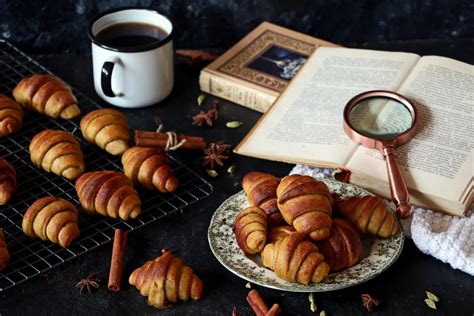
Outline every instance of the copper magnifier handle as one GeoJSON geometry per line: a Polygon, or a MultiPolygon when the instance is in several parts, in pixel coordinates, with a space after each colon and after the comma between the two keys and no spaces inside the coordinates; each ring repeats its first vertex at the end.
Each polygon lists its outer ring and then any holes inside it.
{"type": "Polygon", "coordinates": [[[395,149],[394,145],[386,145],[383,149],[383,154],[385,158],[386,162],[387,169],[389,182],[392,198],[397,207],[396,209],[397,213],[400,218],[405,218],[411,216],[413,213],[413,207],[409,203],[409,194],[404,180],[402,177],[401,173],[396,156],[395,149]]]}
{"type": "Polygon", "coordinates": [[[418,121],[416,108],[403,96],[390,91],[380,90],[375,90],[362,93],[352,98],[347,104],[344,110],[344,129],[346,133],[350,138],[366,147],[378,149],[385,159],[392,198],[396,206],[397,213],[400,218],[405,218],[411,216],[413,212],[413,208],[409,203],[409,194],[398,164],[395,151],[395,147],[402,145],[409,141],[415,134],[418,121]],[[357,130],[351,125],[350,114],[355,107],[368,99],[380,99],[388,101],[394,101],[402,106],[408,111],[411,116],[411,123],[406,130],[400,132],[387,135],[378,135],[363,133],[365,131],[357,130]]]}

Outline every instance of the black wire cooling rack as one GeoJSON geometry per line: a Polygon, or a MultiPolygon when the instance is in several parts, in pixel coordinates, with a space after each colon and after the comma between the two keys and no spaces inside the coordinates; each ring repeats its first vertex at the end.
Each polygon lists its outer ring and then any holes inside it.
{"type": "MultiPolygon", "coordinates": [[[[14,196],[11,203],[0,207],[0,226],[4,231],[6,240],[11,257],[11,261],[5,270],[0,273],[0,292],[10,288],[44,272],[52,269],[113,240],[114,227],[119,227],[128,232],[135,230],[178,211],[210,195],[213,187],[207,182],[174,158],[170,157],[174,164],[174,172],[180,183],[180,188],[174,193],[160,194],[155,191],[139,190],[142,203],[142,214],[137,219],[126,222],[100,216],[88,216],[80,212],[79,219],[80,236],[69,248],[65,249],[53,243],[29,238],[22,232],[21,225],[24,212],[37,199],[48,195],[60,197],[79,205],[73,183],[64,178],[48,173],[35,167],[30,161],[28,149],[30,141],[35,134],[47,128],[64,130],[70,132],[80,141],[86,164],[87,171],[100,170],[121,170],[119,158],[113,157],[95,146],[87,144],[83,139],[77,121],[54,120],[43,115],[26,112],[22,128],[16,135],[0,139],[0,154],[15,168],[17,175],[17,192],[14,196]]],[[[36,73],[45,73],[49,71],[6,41],[0,40],[0,93],[11,95],[11,91],[21,79],[36,73]]],[[[100,107],[77,90],[73,89],[83,114],[100,107]]]]}

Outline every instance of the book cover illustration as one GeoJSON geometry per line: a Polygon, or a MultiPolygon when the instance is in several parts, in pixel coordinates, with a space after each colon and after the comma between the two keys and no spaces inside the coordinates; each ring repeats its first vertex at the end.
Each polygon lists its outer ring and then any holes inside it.
{"type": "Polygon", "coordinates": [[[293,38],[268,30],[258,36],[247,46],[238,52],[228,61],[219,67],[219,71],[237,77],[281,93],[286,87],[290,81],[317,47],[316,44],[293,38]]]}

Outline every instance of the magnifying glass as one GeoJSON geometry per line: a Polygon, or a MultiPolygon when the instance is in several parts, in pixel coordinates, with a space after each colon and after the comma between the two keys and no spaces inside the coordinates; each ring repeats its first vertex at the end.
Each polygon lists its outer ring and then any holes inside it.
{"type": "Polygon", "coordinates": [[[384,157],[386,161],[388,175],[392,198],[396,206],[397,215],[401,218],[405,218],[411,216],[413,212],[413,208],[409,205],[409,194],[398,165],[395,151],[395,147],[402,145],[409,141],[415,134],[418,121],[416,108],[405,97],[393,92],[381,90],[375,90],[362,93],[352,98],[346,105],[344,111],[344,129],[346,133],[350,138],[366,147],[378,149],[384,157]]]}

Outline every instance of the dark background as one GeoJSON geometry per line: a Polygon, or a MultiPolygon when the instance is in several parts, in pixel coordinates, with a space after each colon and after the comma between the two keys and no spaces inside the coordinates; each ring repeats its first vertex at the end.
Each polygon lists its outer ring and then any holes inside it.
{"type": "Polygon", "coordinates": [[[385,42],[436,39],[474,38],[474,2],[467,0],[441,0],[437,1],[423,0],[408,0],[388,1],[373,0],[353,1],[327,0],[323,1],[303,0],[141,0],[130,1],[116,0],[97,1],[91,0],[78,0],[44,1],[28,0],[16,1],[0,0],[0,36],[8,40],[30,53],[59,53],[68,52],[89,53],[90,47],[86,32],[89,23],[97,14],[110,9],[127,6],[140,6],[154,8],[170,17],[174,21],[176,33],[175,46],[179,48],[228,48],[261,22],[265,20],[343,45],[355,45],[367,42],[385,42]]]}
{"type": "MultiPolygon", "coordinates": [[[[175,23],[177,48],[211,48],[223,52],[262,21],[267,20],[315,36],[348,46],[375,49],[404,51],[449,56],[472,64],[474,56],[474,2],[470,1],[313,1],[309,0],[275,1],[270,0],[158,1],[97,1],[87,0],[35,1],[31,0],[13,1],[0,0],[0,35],[31,54],[60,77],[105,107],[93,90],[89,41],[86,35],[87,25],[94,15],[109,9],[126,6],[142,6],[155,8],[171,17],[175,23]]],[[[0,294],[0,315],[230,315],[233,306],[237,306],[241,315],[253,315],[245,299],[247,282],[231,274],[214,258],[208,245],[207,230],[212,213],[228,196],[239,191],[241,179],[247,172],[257,170],[283,176],[291,170],[291,165],[233,155],[229,163],[237,165],[237,173],[229,176],[224,170],[218,178],[208,180],[215,186],[213,195],[183,212],[156,222],[130,235],[125,264],[124,279],[121,292],[111,293],[105,289],[112,244],[102,247],[0,294]],[[180,303],[168,310],[159,311],[148,306],[135,288],[127,285],[127,277],[135,268],[158,255],[163,247],[179,250],[177,255],[184,259],[204,281],[206,288],[205,298],[197,302],[180,303]],[[91,272],[98,272],[102,285],[95,293],[81,295],[73,285],[91,272]]],[[[323,308],[330,315],[370,315],[360,304],[360,293],[369,293],[383,302],[371,315],[473,315],[473,298],[474,278],[419,251],[408,238],[402,254],[392,267],[379,277],[357,286],[334,292],[316,294],[318,313],[310,313],[307,294],[276,291],[255,286],[269,303],[280,303],[285,315],[318,315],[323,308]],[[441,298],[437,311],[430,310],[424,303],[425,291],[432,291],[441,298]]],[[[177,129],[183,134],[204,136],[208,140],[223,140],[234,145],[238,143],[260,116],[257,112],[221,100],[218,123],[212,128],[200,129],[191,125],[191,118],[198,110],[195,100],[199,94],[198,79],[200,67],[190,68],[177,64],[174,94],[159,105],[139,110],[124,110],[131,128],[154,129],[153,116],[160,116],[170,130],[177,129]],[[245,122],[240,128],[232,130],[225,127],[225,122],[234,120],[245,122]]],[[[184,154],[178,158],[204,175],[199,154],[184,154]]]]}

